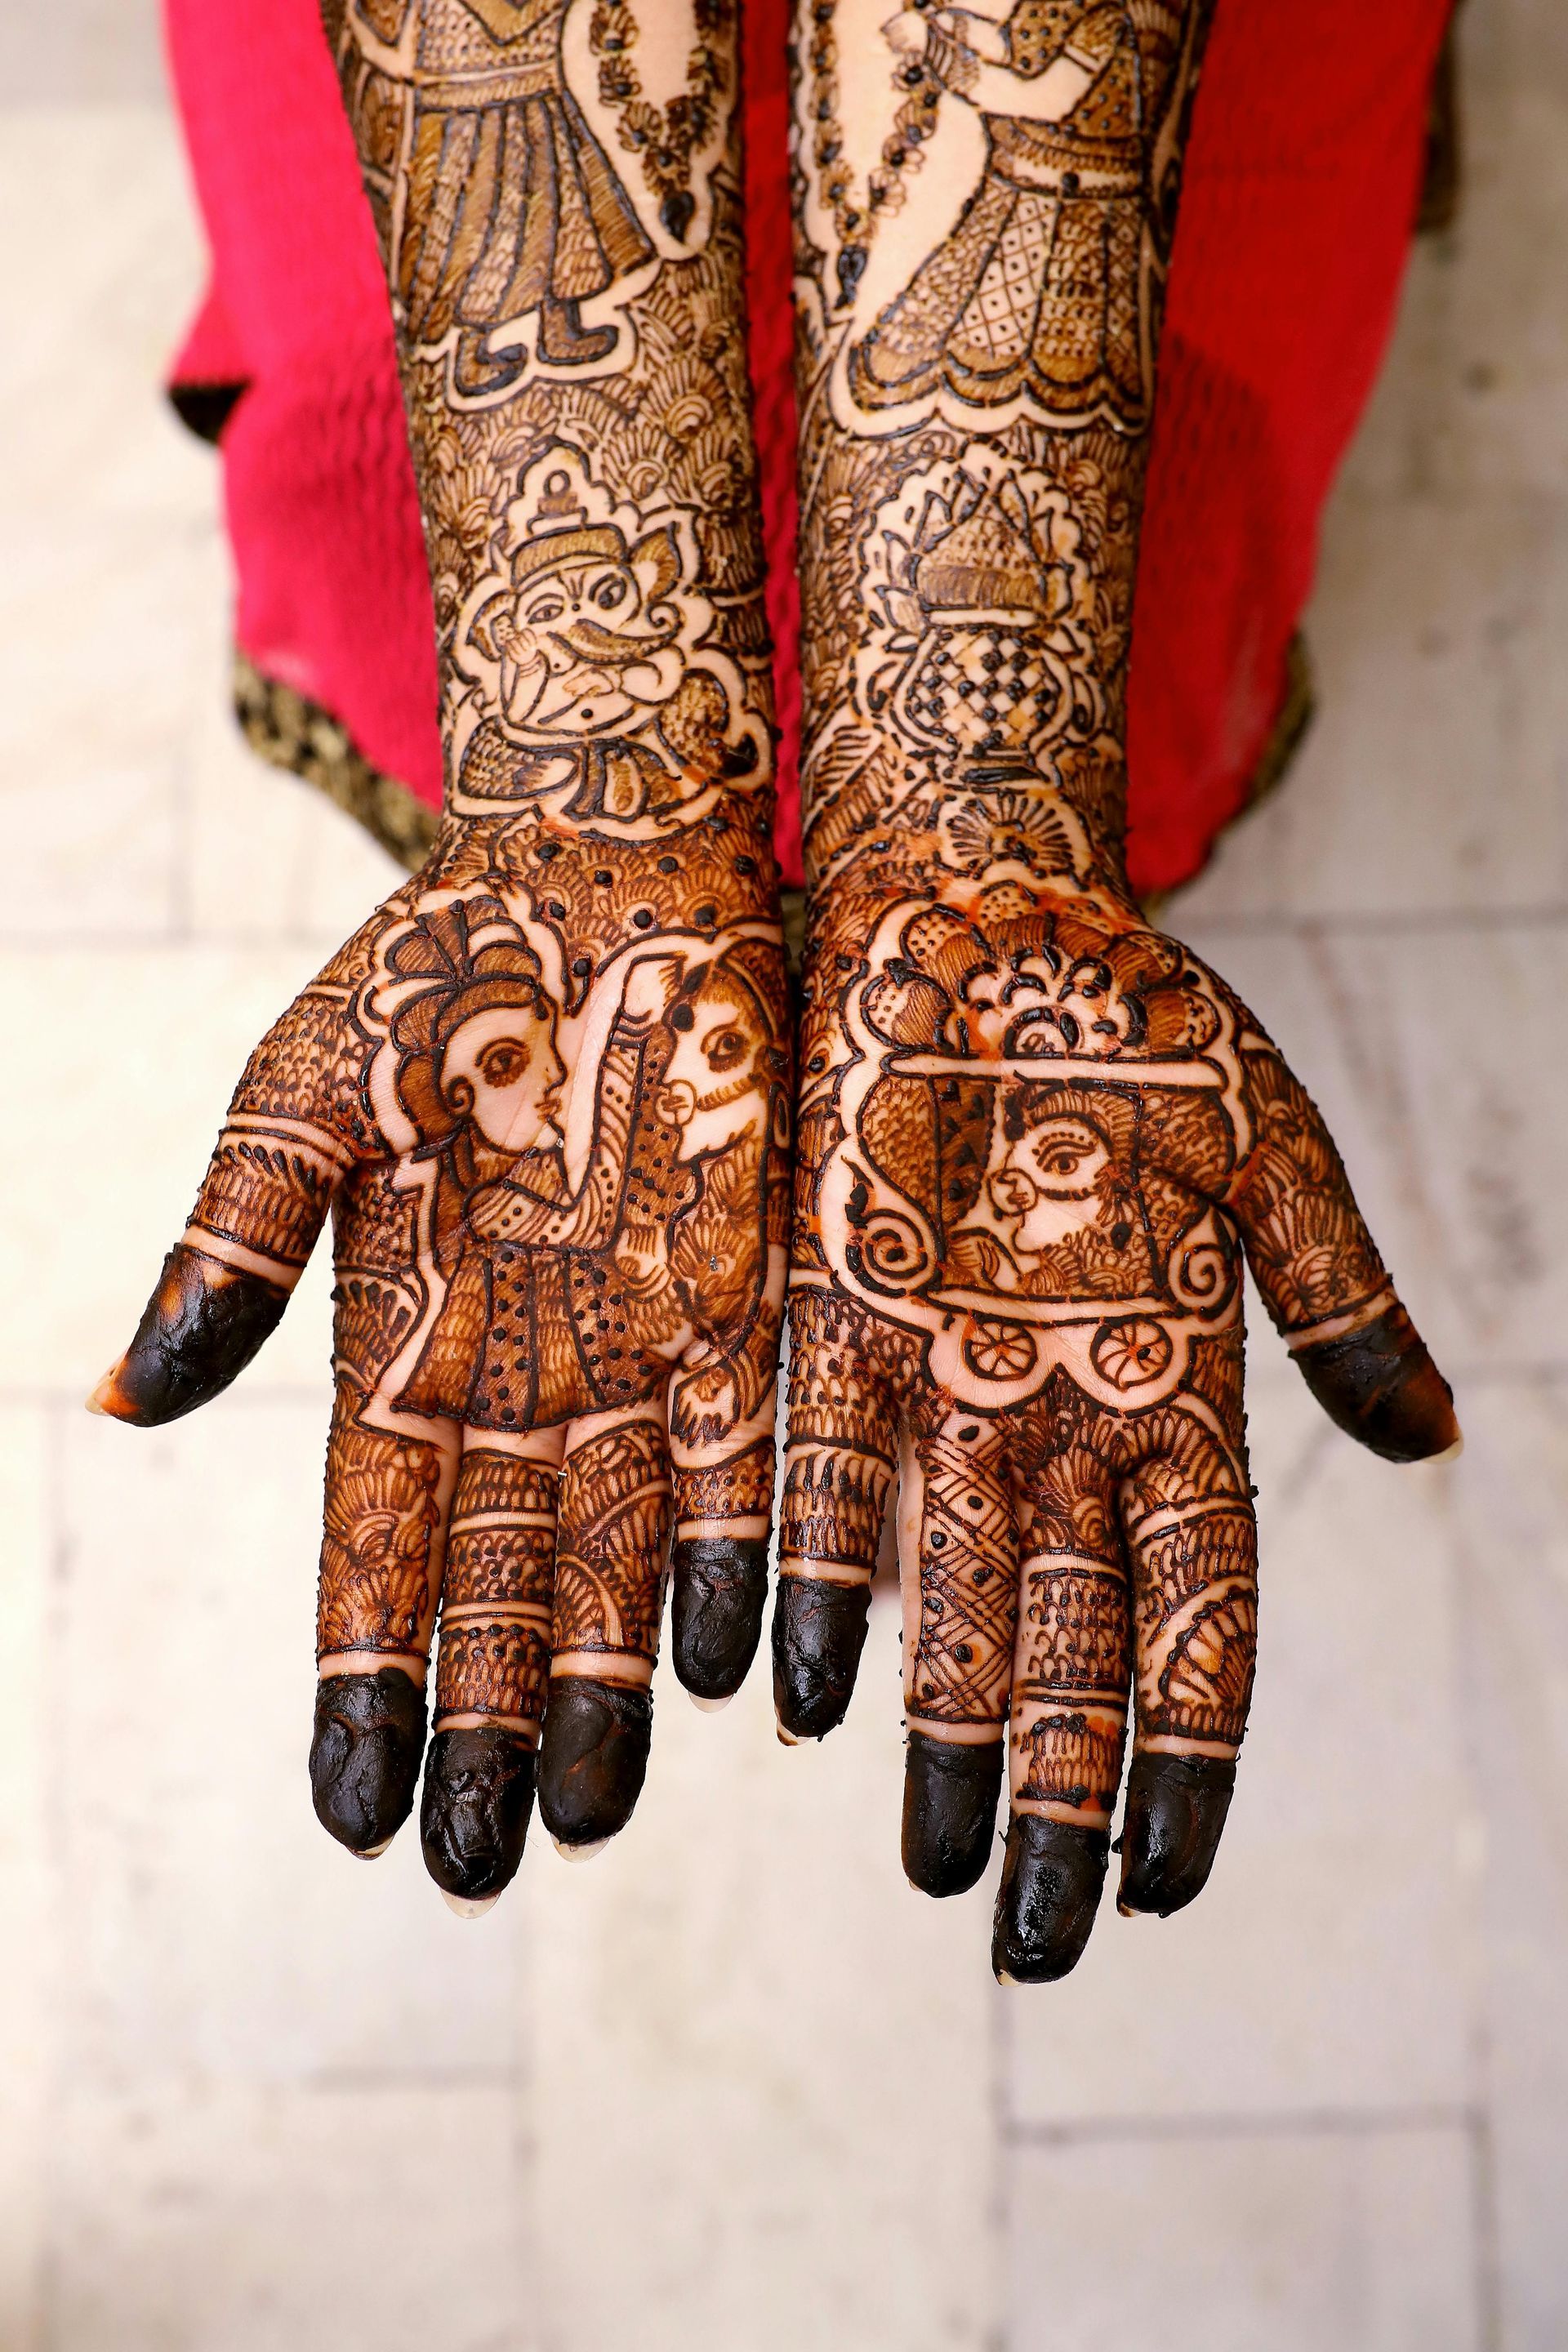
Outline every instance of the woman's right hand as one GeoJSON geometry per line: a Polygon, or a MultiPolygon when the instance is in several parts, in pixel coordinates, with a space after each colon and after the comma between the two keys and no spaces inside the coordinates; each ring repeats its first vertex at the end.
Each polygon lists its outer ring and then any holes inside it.
{"type": "Polygon", "coordinates": [[[125,1354],[95,1392],[94,1409],[142,1426],[176,1419],[226,1388],[275,1328],[331,1209],[335,1223],[336,1396],[327,1466],[311,1782],[320,1819],[353,1852],[379,1853],[410,1811],[426,1740],[426,1664],[439,1612],[440,1647],[421,1829],[428,1868],[458,1907],[488,1905],[519,1865],[538,1766],[540,1811],[563,1847],[588,1850],[625,1824],[644,1779],[668,1545],[674,1531],[676,1672],[699,1699],[717,1704],[740,1685],[761,1630],[773,1478],[773,1366],[784,1276],[784,1133],[788,1059],[782,950],[767,908],[772,851],[748,820],[697,830],[678,861],[646,840],[587,841],[531,813],[447,825],[425,871],[386,901],[273,1027],[247,1063],[194,1211],[125,1354]]]}

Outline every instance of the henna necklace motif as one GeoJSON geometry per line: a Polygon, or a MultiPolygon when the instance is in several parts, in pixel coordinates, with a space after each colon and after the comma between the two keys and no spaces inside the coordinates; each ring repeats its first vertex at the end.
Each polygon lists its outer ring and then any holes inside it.
{"type": "Polygon", "coordinates": [[[598,88],[602,102],[618,116],[621,146],[639,157],[646,178],[658,203],[660,224],[676,242],[684,242],[697,205],[690,187],[691,160],[711,140],[728,89],[728,69],[721,39],[729,20],[727,0],[694,0],[696,40],[689,57],[683,90],[661,109],[647,101],[632,55],[639,32],[629,0],[598,0],[589,26],[590,46],[599,63],[598,88]]]}
{"type": "MultiPolygon", "coordinates": [[[[923,146],[934,129],[942,84],[927,63],[910,59],[897,64],[893,80],[909,92],[896,113],[893,130],[883,144],[881,163],[869,173],[865,198],[857,197],[845,157],[837,76],[838,53],[835,26],[837,0],[812,0],[810,113],[814,126],[813,154],[819,172],[820,198],[833,215],[840,244],[837,265],[840,309],[851,304],[868,260],[870,243],[879,219],[898,210],[906,198],[905,174],[921,163],[923,146]]],[[[915,6],[924,11],[931,0],[914,0],[915,6]]]]}

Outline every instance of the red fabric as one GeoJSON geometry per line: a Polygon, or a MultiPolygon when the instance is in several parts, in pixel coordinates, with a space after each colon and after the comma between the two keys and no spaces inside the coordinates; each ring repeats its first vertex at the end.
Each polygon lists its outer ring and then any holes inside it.
{"type": "MultiPolygon", "coordinates": [[[[1130,685],[1130,871],[1138,888],[1168,887],[1197,870],[1216,832],[1239,806],[1279,709],[1288,645],[1311,583],[1321,506],[1373,380],[1389,330],[1421,173],[1426,89],[1448,0],[1220,1],[1193,127],[1154,436],[1130,685]]],[[[164,0],[172,65],[212,257],[212,287],[175,368],[176,381],[248,383],[223,439],[226,504],[238,581],[236,635],[255,662],[331,709],[374,764],[440,803],[433,620],[384,280],[314,0],[164,0]]],[[[784,50],[787,0],[746,0],[750,334],[782,731],[778,851],[787,882],[800,879],[796,637],[784,50]]]]}

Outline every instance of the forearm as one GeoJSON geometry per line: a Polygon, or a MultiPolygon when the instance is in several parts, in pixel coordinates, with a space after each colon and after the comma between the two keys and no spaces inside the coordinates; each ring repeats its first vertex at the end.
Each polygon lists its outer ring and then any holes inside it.
{"type": "Polygon", "coordinates": [[[695,34],[611,0],[592,16],[598,91],[583,105],[566,79],[562,39],[571,1],[416,0],[403,11],[330,1],[325,11],[387,268],[435,594],[448,809],[457,817],[523,819],[523,832],[647,842],[715,816],[766,841],[771,817],[770,697],[742,326],[734,10],[722,0],[698,0],[695,34]],[[684,86],[687,102],[651,111],[641,92],[684,86]]]}
{"type": "MultiPolygon", "coordinates": [[[[945,145],[957,101],[919,61],[855,56],[816,8],[802,28],[802,104],[807,123],[800,353],[805,743],[803,791],[808,875],[814,887],[851,878],[885,897],[916,868],[942,882],[1015,866],[1022,879],[1120,880],[1122,870],[1126,661],[1162,306],[1183,141],[1209,0],[1191,0],[1166,42],[1093,8],[1100,67],[1084,100],[1053,125],[988,122],[985,150],[945,145]],[[846,184],[840,157],[881,149],[869,187],[846,184]]],[[[1028,1],[1011,17],[1013,50],[1026,53],[1028,1]]]]}

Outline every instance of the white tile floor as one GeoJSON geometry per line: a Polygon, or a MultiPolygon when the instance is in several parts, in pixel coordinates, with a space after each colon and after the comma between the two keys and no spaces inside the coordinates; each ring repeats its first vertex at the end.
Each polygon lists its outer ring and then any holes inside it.
{"type": "Polygon", "coordinates": [[[763,1677],[716,1721],[665,1689],[651,1783],[633,1832],[589,1872],[531,1853],[516,1895],[479,1928],[448,1917],[405,1841],[374,1872],[351,1864],[314,1828],[302,1774],[327,1316],[321,1272],[237,1393],[154,1437],[89,1422],[79,1397],[130,1328],[254,1034],[386,884],[385,861],[304,790],[251,764],[222,714],[226,588],[212,461],[166,419],[154,385],[200,268],[147,8],[0,4],[0,214],[19,335],[0,345],[0,787],[16,882],[0,921],[6,1100],[18,1138],[0,1232],[0,1521],[7,1535],[0,1724],[0,2352],[1561,2352],[1568,2335],[1561,2185],[1568,2155],[1568,1258],[1556,1219],[1568,1126],[1559,1013],[1568,957],[1568,36],[1552,0],[1468,0],[1469,189],[1460,233],[1418,257],[1388,373],[1334,506],[1313,622],[1325,713],[1288,791],[1240,831],[1173,918],[1258,1004],[1331,1114],[1407,1295],[1457,1381],[1469,1450],[1456,1470],[1388,1472],[1323,1425],[1270,1345],[1259,1345],[1253,1415],[1267,1560],[1258,1724],[1215,1884],[1194,1913],[1163,1925],[1105,1920],[1080,1974],[1052,1994],[999,1996],[985,1975],[986,1896],[922,1905],[897,1870],[896,1625],[879,1610],[863,1697],[836,1741],[787,1758],[773,1743],[763,1677]]]}

